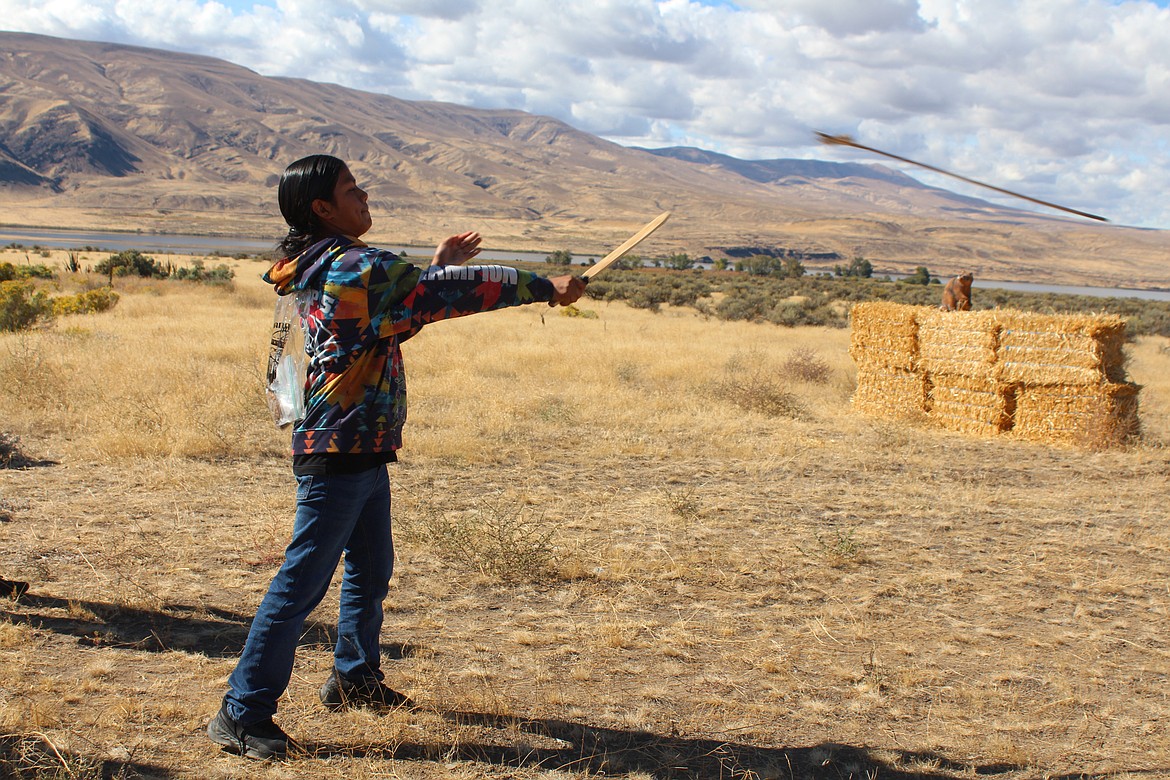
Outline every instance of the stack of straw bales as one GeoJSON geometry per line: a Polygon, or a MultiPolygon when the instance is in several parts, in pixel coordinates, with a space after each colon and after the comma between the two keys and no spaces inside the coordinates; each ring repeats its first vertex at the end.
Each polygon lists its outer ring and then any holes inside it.
{"type": "Polygon", "coordinates": [[[853,306],[850,353],[858,365],[858,386],[853,405],[865,413],[892,418],[924,414],[941,427],[965,433],[993,435],[1008,433],[1030,439],[1107,447],[1122,442],[1138,433],[1138,387],[1126,382],[1124,362],[1125,321],[1115,316],[1047,315],[1007,310],[957,312],[876,301],[853,306]]]}
{"type": "Polygon", "coordinates": [[[885,302],[873,302],[854,306],[851,313],[852,329],[850,354],[858,365],[858,384],[854,399],[855,408],[875,416],[898,417],[914,416],[922,413],[928,400],[926,378],[918,369],[918,340],[917,307],[885,302]]]}

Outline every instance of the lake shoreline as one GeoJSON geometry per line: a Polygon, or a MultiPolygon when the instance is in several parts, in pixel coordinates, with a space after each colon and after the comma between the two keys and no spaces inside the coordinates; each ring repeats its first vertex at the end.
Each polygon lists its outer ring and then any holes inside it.
{"type": "MultiPolygon", "coordinates": [[[[224,236],[156,233],[111,229],[98,231],[57,228],[33,228],[0,224],[0,247],[27,244],[51,249],[109,251],[114,252],[136,249],[140,251],[176,254],[212,254],[263,253],[273,250],[277,240],[263,240],[224,236]]],[[[1100,297],[1118,297],[1170,301],[1170,288],[1153,286],[1145,288],[1102,287],[1054,283],[1038,283],[1012,280],[976,279],[972,289],[1002,289],[1100,297]]],[[[543,262],[549,253],[526,250],[484,249],[479,256],[485,261],[543,262]]],[[[429,257],[434,248],[385,244],[385,248],[411,258],[429,257]]],[[[598,255],[574,255],[574,264],[587,265],[598,260],[598,255]]],[[[889,276],[894,279],[905,275],[874,270],[874,278],[889,276]]],[[[831,268],[809,267],[810,274],[830,272],[831,268]]]]}

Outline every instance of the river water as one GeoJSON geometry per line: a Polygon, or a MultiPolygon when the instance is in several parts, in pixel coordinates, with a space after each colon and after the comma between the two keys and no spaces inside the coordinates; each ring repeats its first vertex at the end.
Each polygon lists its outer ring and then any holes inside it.
{"type": "MultiPolygon", "coordinates": [[[[87,247],[108,251],[119,252],[133,249],[137,251],[181,254],[218,253],[229,255],[237,253],[259,253],[272,250],[278,241],[239,238],[117,232],[34,229],[0,227],[0,246],[17,244],[55,249],[80,249],[87,247]]],[[[515,260],[530,262],[543,262],[549,253],[485,250],[480,253],[479,258],[496,261],[515,260]]],[[[435,247],[414,247],[379,244],[383,248],[415,258],[430,258],[435,247]]],[[[599,256],[581,255],[574,257],[574,261],[582,264],[598,260],[599,256]]]]}
{"type": "MultiPolygon", "coordinates": [[[[133,249],[146,252],[193,254],[218,252],[225,254],[265,252],[271,250],[277,242],[237,238],[114,232],[11,228],[0,227],[0,246],[16,243],[59,249],[80,249],[87,246],[115,252],[133,249]]],[[[1170,302],[1170,290],[1145,290],[1122,288],[1087,287],[988,280],[979,279],[973,285],[974,289],[991,288],[1033,292],[1085,295],[1099,297],[1128,297],[1170,302]]],[[[549,253],[484,250],[479,256],[481,260],[542,262],[549,253]]],[[[429,258],[434,247],[412,247],[383,245],[386,249],[413,257],[429,258]]],[[[582,255],[573,257],[575,263],[585,264],[598,260],[598,256],[582,255]]]]}

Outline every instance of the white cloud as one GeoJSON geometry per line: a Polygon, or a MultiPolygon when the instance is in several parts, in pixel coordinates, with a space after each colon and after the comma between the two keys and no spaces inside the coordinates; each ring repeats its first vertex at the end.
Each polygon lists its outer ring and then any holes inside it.
{"type": "Polygon", "coordinates": [[[1170,177],[1170,159],[1165,140],[1170,112],[1170,11],[1151,0],[742,0],[734,4],[678,0],[413,0],[275,0],[275,5],[197,0],[0,0],[0,11],[8,29],[177,49],[224,58],[269,75],[297,76],[417,99],[445,100],[480,107],[504,107],[551,115],[624,144],[650,146],[680,143],[748,157],[799,156],[853,161],[873,158],[815,144],[812,129],[849,133],[870,145],[1032,195],[1137,224],[1170,228],[1170,207],[1160,205],[1170,177]]]}
{"type": "Polygon", "coordinates": [[[919,3],[915,0],[791,0],[783,3],[754,3],[763,10],[770,7],[787,10],[796,21],[818,27],[835,36],[847,36],[903,30],[916,31],[922,29],[923,21],[919,14],[919,3]]]}
{"type": "Polygon", "coordinates": [[[476,12],[478,3],[474,0],[354,0],[356,7],[364,11],[391,16],[412,16],[443,19],[455,21],[476,12]]]}

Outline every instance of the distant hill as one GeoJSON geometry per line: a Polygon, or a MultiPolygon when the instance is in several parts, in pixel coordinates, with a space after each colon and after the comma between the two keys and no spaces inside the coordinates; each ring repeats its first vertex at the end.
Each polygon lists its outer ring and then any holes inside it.
{"type": "Polygon", "coordinates": [[[512,110],[483,110],[442,103],[411,101],[298,79],[270,78],[221,60],[136,47],[0,32],[0,221],[8,225],[116,229],[274,238],[284,232],[275,204],[275,184],[284,165],[305,154],[327,152],[346,159],[369,192],[376,220],[372,239],[425,246],[455,231],[479,229],[492,249],[605,252],[663,209],[674,212],[671,221],[644,246],[645,253],[736,257],[760,252],[799,254],[826,265],[862,254],[881,270],[907,271],[920,264],[944,275],[966,268],[985,278],[1170,287],[1170,237],[1166,232],[1125,228],[1006,208],[930,186],[882,165],[796,160],[741,160],[697,149],[633,149],[611,143],[556,120],[512,110]]]}
{"type": "MultiPolygon", "coordinates": [[[[781,183],[786,180],[801,179],[871,179],[893,185],[912,188],[933,189],[908,176],[879,165],[869,165],[853,163],[837,163],[814,160],[792,159],[746,160],[692,147],[672,147],[666,148],[641,150],[655,155],[703,165],[717,166],[744,177],[762,183],[781,183]]],[[[979,201],[979,205],[984,208],[990,204],[979,201]]],[[[935,190],[950,195],[942,190],[935,190]]]]}

